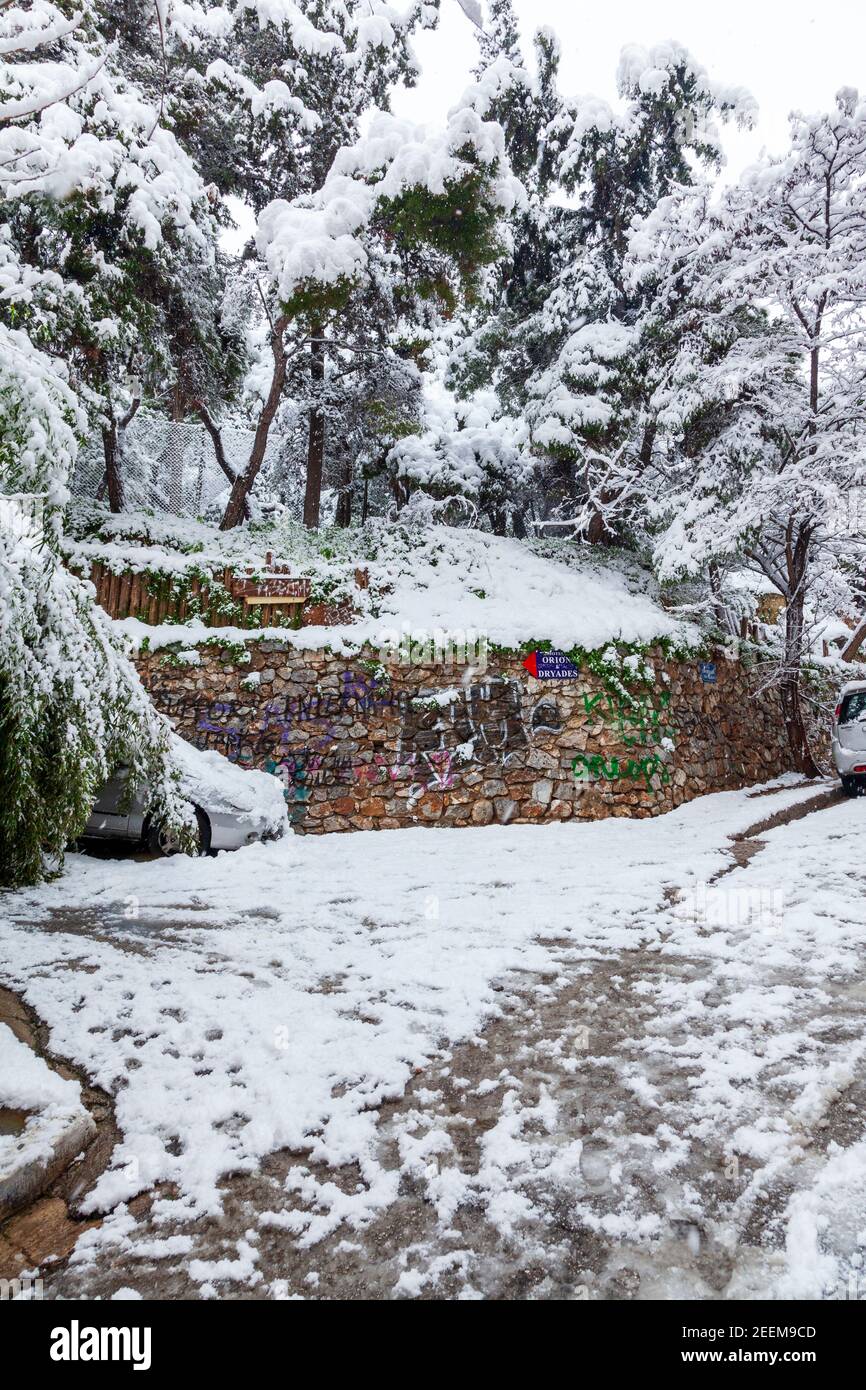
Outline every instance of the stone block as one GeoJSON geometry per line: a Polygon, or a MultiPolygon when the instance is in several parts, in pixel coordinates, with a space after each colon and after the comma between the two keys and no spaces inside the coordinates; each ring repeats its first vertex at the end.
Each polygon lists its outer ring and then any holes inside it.
{"type": "Polygon", "coordinates": [[[542,806],[546,806],[551,802],[553,791],[553,782],[548,779],[545,779],[534,782],[532,789],[532,800],[542,806]]]}

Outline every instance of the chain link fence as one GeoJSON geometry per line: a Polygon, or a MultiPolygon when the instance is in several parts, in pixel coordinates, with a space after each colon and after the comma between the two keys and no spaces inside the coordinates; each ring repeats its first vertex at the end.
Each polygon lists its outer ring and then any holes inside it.
{"type": "MultiPolygon", "coordinates": [[[[175,420],[142,407],[118,437],[118,455],[126,509],[153,509],[181,517],[205,517],[222,509],[231,483],[218,464],[210,435],[200,422],[175,420]]],[[[95,433],[80,449],[71,484],[73,496],[81,501],[100,499],[105,496],[105,464],[101,436],[95,433]]],[[[220,429],[227,464],[236,473],[246,466],[253,440],[253,431],[225,423],[220,429]]],[[[265,461],[266,466],[274,451],[270,446],[265,461]]]]}

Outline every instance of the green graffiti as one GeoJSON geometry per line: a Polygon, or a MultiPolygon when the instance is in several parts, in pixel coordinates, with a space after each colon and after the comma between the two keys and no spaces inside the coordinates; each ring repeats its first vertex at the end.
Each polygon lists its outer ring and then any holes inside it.
{"type": "Polygon", "coordinates": [[[627,757],[612,756],[608,759],[601,753],[576,755],[572,763],[572,770],[577,783],[582,779],[636,782],[643,778],[648,790],[652,790],[653,779],[659,779],[662,785],[669,784],[671,775],[666,761],[658,754],[649,750],[665,743],[671,749],[678,730],[671,721],[671,696],[668,690],[632,694],[608,690],[595,694],[583,693],[584,714],[596,724],[601,723],[615,733],[616,741],[628,749],[636,749],[635,754],[627,757]],[[638,749],[647,749],[645,756],[640,756],[638,749]]]}
{"type": "Polygon", "coordinates": [[[607,762],[602,754],[587,755],[579,754],[573,759],[572,766],[574,777],[578,781],[584,776],[611,781],[625,779],[636,780],[641,777],[645,779],[647,788],[651,790],[653,777],[659,775],[664,786],[670,782],[670,773],[667,766],[657,754],[640,759],[632,757],[622,761],[615,755],[607,762]]]}
{"type": "Polygon", "coordinates": [[[664,691],[651,695],[635,695],[631,697],[602,692],[596,695],[583,694],[584,713],[615,728],[626,747],[644,746],[658,742],[665,737],[672,738],[678,731],[674,725],[668,723],[668,709],[671,697],[669,692],[664,691]]]}

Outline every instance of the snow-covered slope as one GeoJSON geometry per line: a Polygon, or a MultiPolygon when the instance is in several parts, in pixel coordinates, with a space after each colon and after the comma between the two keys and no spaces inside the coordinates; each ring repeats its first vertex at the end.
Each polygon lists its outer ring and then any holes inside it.
{"type": "MultiPolygon", "coordinates": [[[[600,648],[615,640],[643,645],[663,636],[686,646],[699,641],[699,631],[663,608],[652,576],[627,557],[565,541],[526,542],[496,537],[477,530],[437,526],[418,531],[377,523],[359,530],[321,532],[316,536],[279,526],[224,533],[199,525],[184,526],[183,539],[145,519],[124,518],[114,534],[103,529],[101,540],[78,542],[73,549],[79,561],[99,558],[114,568],[154,569],[178,576],[191,566],[263,565],[266,549],[313,581],[313,591],[335,602],[348,599],[357,610],[354,622],[327,631],[329,645],[380,643],[385,633],[473,632],[500,646],[514,648],[533,641],[549,641],[557,648],[600,648]],[[357,567],[366,570],[370,587],[359,590],[353,577],[357,567]],[[143,528],[149,531],[146,544],[140,543],[143,528]]],[[[206,631],[199,622],[161,626],[156,632],[133,619],[122,624],[138,642],[147,634],[152,645],[193,641],[206,631]]],[[[309,628],[286,636],[307,648],[323,644],[323,629],[309,628]]],[[[232,637],[249,637],[251,633],[232,630],[232,637]]]]}
{"type": "Polygon", "coordinates": [[[648,575],[572,546],[544,547],[553,554],[544,555],[520,541],[495,537],[478,531],[437,528],[425,544],[407,555],[395,577],[393,591],[384,597],[380,610],[381,623],[414,628],[475,629],[497,645],[514,647],[533,640],[549,640],[556,648],[597,648],[617,639],[640,644],[662,636],[683,641],[698,636],[665,610],[650,591],[648,575]]]}

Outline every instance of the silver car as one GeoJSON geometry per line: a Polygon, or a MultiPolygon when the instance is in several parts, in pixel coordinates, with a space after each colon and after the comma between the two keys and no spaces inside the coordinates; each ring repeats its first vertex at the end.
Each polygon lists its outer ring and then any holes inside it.
{"type": "Polygon", "coordinates": [[[866,680],[851,681],[842,687],[835,713],[832,734],[832,749],[835,766],[840,776],[843,790],[847,795],[854,796],[866,793],[866,680]]]}
{"type": "MultiPolygon", "coordinates": [[[[279,838],[288,826],[286,804],[280,782],[265,772],[241,769],[213,750],[197,750],[176,735],[172,741],[173,760],[180,771],[180,788],[194,811],[198,830],[198,852],[202,854],[238,849],[252,842],[279,838]]],[[[122,768],[101,788],[82,835],[82,839],[119,839],[138,842],[152,852],[167,855],[178,853],[181,846],[173,835],[150,821],[147,814],[147,788],[135,787],[130,794],[128,769],[122,768]]]]}

